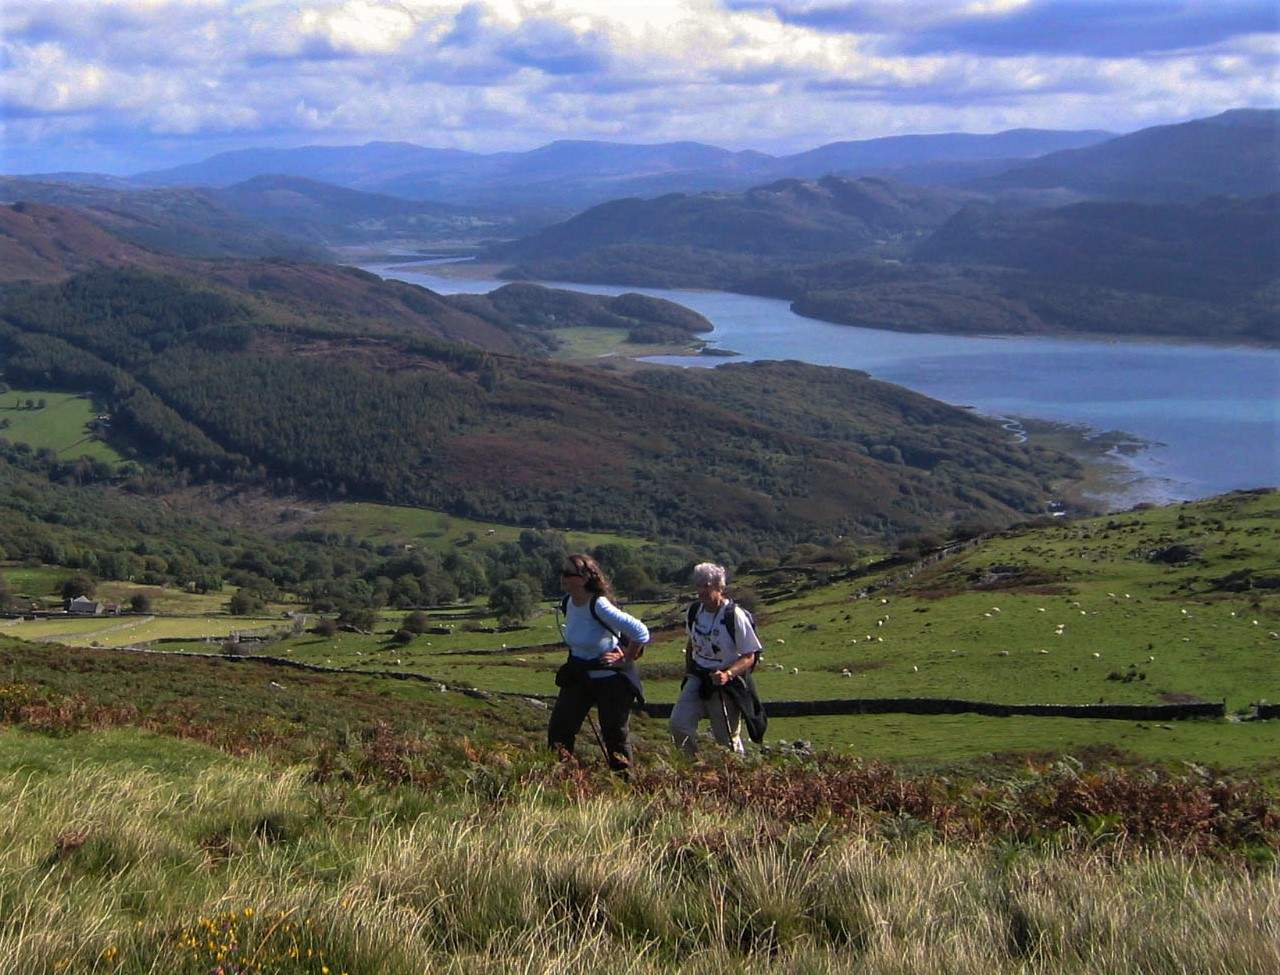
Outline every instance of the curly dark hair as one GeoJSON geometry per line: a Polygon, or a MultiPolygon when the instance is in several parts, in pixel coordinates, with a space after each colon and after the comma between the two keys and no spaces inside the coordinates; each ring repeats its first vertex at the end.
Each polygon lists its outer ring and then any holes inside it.
{"type": "Polygon", "coordinates": [[[583,577],[586,589],[593,594],[613,598],[613,591],[611,582],[596,560],[584,553],[577,553],[566,556],[564,565],[583,577]]]}

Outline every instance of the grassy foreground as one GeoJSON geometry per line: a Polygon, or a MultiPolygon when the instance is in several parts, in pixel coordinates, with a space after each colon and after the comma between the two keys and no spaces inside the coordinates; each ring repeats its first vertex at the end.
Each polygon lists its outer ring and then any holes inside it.
{"type": "Polygon", "coordinates": [[[672,802],[603,779],[517,773],[527,759],[507,751],[478,756],[467,775],[431,790],[321,776],[304,766],[277,768],[257,756],[234,758],[204,746],[128,730],[86,733],[61,740],[10,729],[0,735],[0,799],[8,809],[0,855],[0,968],[8,972],[336,973],[485,972],[651,972],[1246,973],[1280,969],[1280,876],[1275,865],[1119,842],[1103,823],[1070,842],[943,841],[896,817],[779,819],[756,807],[672,802]]]}

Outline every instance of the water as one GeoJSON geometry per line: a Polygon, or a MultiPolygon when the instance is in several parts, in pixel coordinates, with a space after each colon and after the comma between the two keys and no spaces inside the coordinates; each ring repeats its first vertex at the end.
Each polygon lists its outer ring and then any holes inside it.
{"type": "MultiPolygon", "coordinates": [[[[1030,417],[1085,426],[1095,431],[1122,431],[1149,443],[1147,448],[1122,460],[1132,468],[1132,479],[1112,500],[1118,507],[1150,499],[1157,502],[1204,497],[1229,490],[1280,485],[1280,351],[1188,344],[1011,337],[969,337],[911,334],[830,324],[795,315],[784,301],[718,292],[670,290],[544,282],[553,286],[600,294],[634,291],[679,302],[705,315],[715,326],[709,344],[741,353],[741,358],[655,357],[658,362],[708,368],[735,360],[786,359],[859,369],[938,399],[999,417],[1030,417]]],[[[369,266],[374,273],[422,285],[440,293],[483,292],[503,285],[503,281],[450,278],[391,266],[369,266]]]]}

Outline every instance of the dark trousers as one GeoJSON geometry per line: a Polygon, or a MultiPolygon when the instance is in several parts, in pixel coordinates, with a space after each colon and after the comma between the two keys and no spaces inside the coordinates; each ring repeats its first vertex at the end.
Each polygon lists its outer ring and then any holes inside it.
{"type": "Polygon", "coordinates": [[[628,768],[632,761],[632,751],[629,739],[629,720],[634,691],[631,683],[625,676],[617,675],[598,679],[584,678],[560,689],[550,717],[548,729],[548,744],[554,750],[563,749],[572,755],[576,736],[592,707],[596,706],[610,769],[621,770],[628,768]]]}

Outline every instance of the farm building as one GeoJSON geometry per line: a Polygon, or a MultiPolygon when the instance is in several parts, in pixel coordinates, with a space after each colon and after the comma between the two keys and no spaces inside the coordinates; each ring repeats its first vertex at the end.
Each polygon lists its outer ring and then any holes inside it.
{"type": "Polygon", "coordinates": [[[67,601],[65,609],[68,613],[80,615],[103,615],[104,605],[85,596],[78,596],[67,601]]]}

